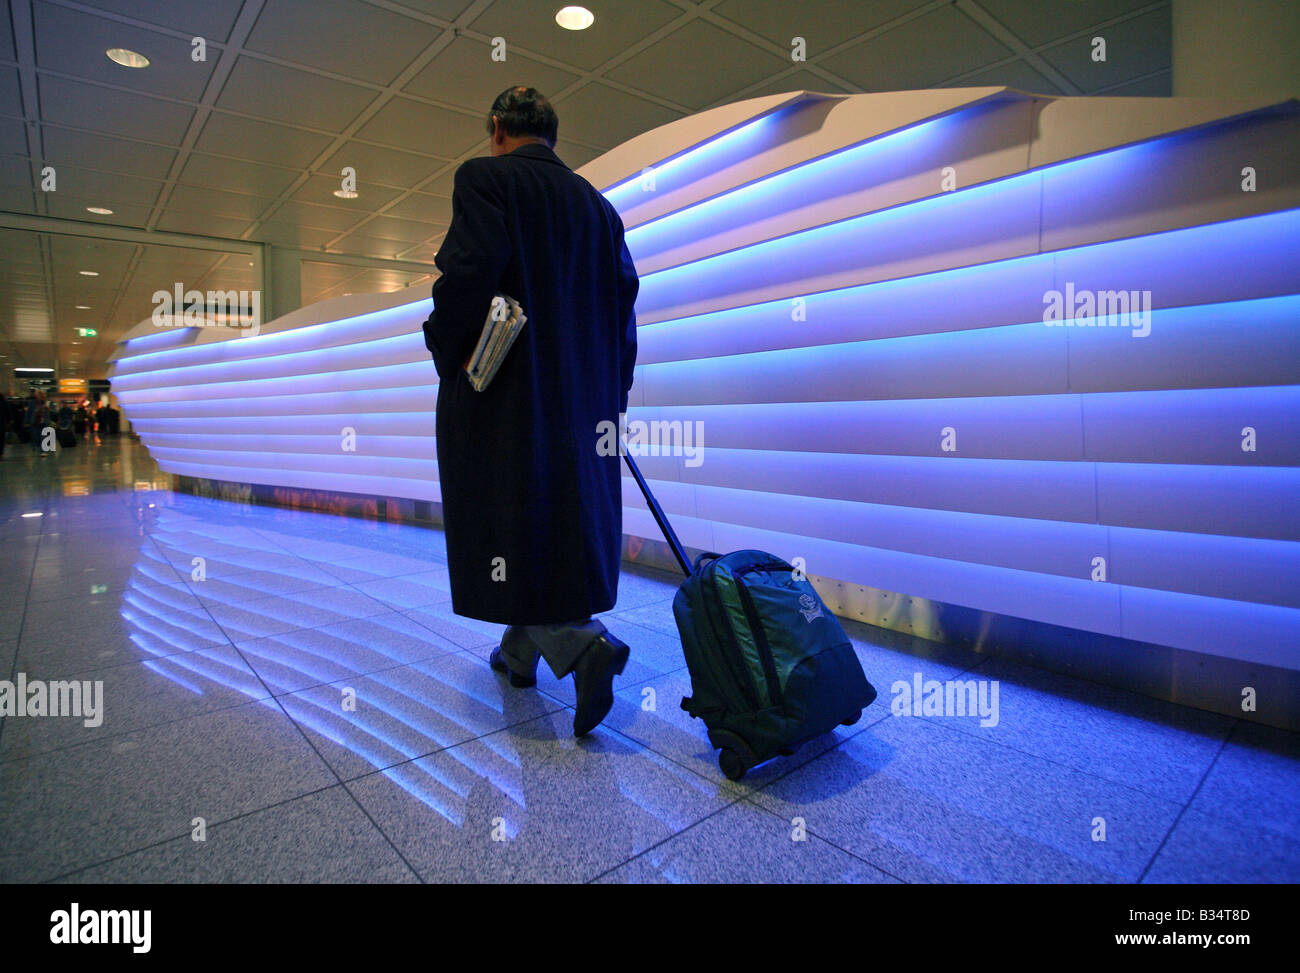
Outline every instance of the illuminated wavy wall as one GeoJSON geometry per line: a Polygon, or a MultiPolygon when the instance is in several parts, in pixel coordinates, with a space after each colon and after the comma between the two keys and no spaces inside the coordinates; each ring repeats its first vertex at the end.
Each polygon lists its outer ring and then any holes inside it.
{"type": "MultiPolygon", "coordinates": [[[[797,93],[751,100],[684,119],[631,140],[580,170],[621,210],[643,285],[638,310],[640,352],[628,419],[678,421],[703,435],[701,455],[644,455],[640,462],[687,545],[700,549],[764,548],[802,561],[838,612],[935,638],[1008,632],[990,619],[1037,625],[1037,658],[1154,692],[1230,711],[1250,679],[1269,687],[1265,720],[1293,725],[1300,716],[1300,180],[1300,105],[1193,99],[1042,98],[997,87],[840,96],[797,93]],[[1126,671],[1136,648],[1186,652],[1185,661],[1126,671]],[[1132,299],[1128,312],[1098,319],[1082,301],[1132,299]],[[1208,659],[1219,686],[1191,685],[1208,659]]],[[[125,340],[112,373],[114,392],[163,470],[192,478],[438,501],[434,417],[437,378],[419,333],[429,299],[348,297],[302,309],[243,339],[222,328],[159,329],[146,321],[125,340]]],[[[659,536],[630,479],[625,478],[625,529],[635,549],[659,536]]]]}

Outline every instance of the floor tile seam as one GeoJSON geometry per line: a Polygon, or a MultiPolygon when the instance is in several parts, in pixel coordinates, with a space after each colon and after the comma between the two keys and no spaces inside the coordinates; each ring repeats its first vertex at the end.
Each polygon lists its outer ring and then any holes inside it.
{"type": "MultiPolygon", "coordinates": [[[[834,848],[903,884],[916,884],[903,877],[895,874],[883,865],[873,861],[861,854],[841,844],[836,840],[810,826],[806,822],[803,826],[805,831],[834,848]]],[[[779,821],[786,823],[784,818],[776,812],[753,800],[753,791],[741,799],[746,804],[773,816],[779,821]]]]}
{"type": "MultiPolygon", "coordinates": [[[[341,783],[349,783],[379,774],[383,774],[402,766],[424,760],[466,745],[481,741],[490,736],[507,731],[532,722],[550,717],[566,708],[560,703],[555,708],[538,715],[525,717],[496,728],[449,744],[438,746],[430,750],[410,756],[403,755],[402,758],[381,766],[376,766],[364,758],[359,758],[370,767],[362,773],[344,777],[336,771],[341,783]]],[[[293,721],[293,716],[284,711],[287,716],[293,721]]],[[[304,727],[299,726],[300,733],[304,731],[304,727]]]]}
{"type": "Polygon", "coordinates": [[[1236,725],[1234,724],[1221,742],[1219,747],[1186,803],[1180,807],[1178,813],[1136,880],[1137,885],[1143,883],[1147,875],[1156,862],[1186,813],[1191,807],[1213,768],[1226,747],[1236,725]]]}
{"type": "MultiPolygon", "coordinates": [[[[95,862],[77,867],[51,877],[37,880],[43,884],[50,884],[83,872],[169,844],[192,833],[191,829],[184,829],[176,833],[95,862]]],[[[215,830],[247,818],[342,786],[341,781],[295,795],[287,797],[264,806],[250,809],[214,822],[205,822],[205,830],[215,830]]]]}
{"type": "Polygon", "coordinates": [[[368,811],[356,798],[346,786],[343,778],[329,761],[323,755],[303,726],[286,710],[279,700],[273,697],[273,702],[290,722],[319,761],[358,808],[402,862],[421,883],[425,884],[424,878],[395,844],[385,830],[381,828],[368,811]]]}
{"type": "MultiPolygon", "coordinates": [[[[948,733],[959,734],[964,738],[1047,763],[1062,770],[1073,773],[1110,785],[1123,788],[1140,796],[1178,807],[1184,806],[1183,802],[1158,793],[1154,793],[1134,784],[1105,777],[1092,771],[1070,765],[1054,758],[1024,750],[1012,745],[983,739],[971,733],[949,727],[943,723],[937,723],[924,717],[919,717],[921,722],[948,733]]],[[[1211,758],[1211,766],[1216,758],[1211,758]]]]}
{"type": "Polygon", "coordinates": [[[621,868],[649,854],[659,847],[684,835],[705,823],[712,818],[735,806],[743,801],[743,797],[736,797],[683,828],[666,836],[652,845],[635,854],[589,879],[583,884],[593,884],[621,868]]]}
{"type": "Polygon", "coordinates": [[[18,763],[22,761],[33,760],[62,753],[82,747],[95,746],[135,734],[156,730],[184,722],[231,711],[256,703],[263,703],[272,697],[249,697],[200,712],[167,719],[122,730],[109,732],[97,736],[93,739],[70,743],[26,755],[18,755],[7,757],[0,756],[0,766],[18,763]]]}

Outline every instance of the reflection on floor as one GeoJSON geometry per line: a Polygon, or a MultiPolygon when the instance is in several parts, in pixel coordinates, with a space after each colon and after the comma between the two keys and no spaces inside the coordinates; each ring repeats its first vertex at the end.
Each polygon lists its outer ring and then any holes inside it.
{"type": "Polygon", "coordinates": [[[882,695],[863,719],[731,783],[722,778],[702,729],[677,706],[690,687],[670,610],[674,576],[628,568],[606,625],[634,649],[607,724],[583,741],[571,738],[573,690],[541,668],[537,690],[513,690],[485,664],[502,628],[451,614],[442,535],[438,531],[176,495],[140,446],[125,437],[44,456],[11,444],[0,464],[0,679],[102,683],[102,720],[16,714],[0,721],[0,881],[739,881],[1294,882],[1300,879],[1300,737],[861,626],[849,626],[864,668],[882,695]],[[998,681],[997,725],[967,716],[891,715],[892,685],[921,679],[998,681]]]}

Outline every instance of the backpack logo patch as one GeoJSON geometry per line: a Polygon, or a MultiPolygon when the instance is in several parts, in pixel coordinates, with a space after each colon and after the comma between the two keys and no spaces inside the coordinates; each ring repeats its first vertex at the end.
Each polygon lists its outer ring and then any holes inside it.
{"type": "Polygon", "coordinates": [[[813,596],[806,593],[801,595],[799,599],[800,611],[804,617],[806,622],[810,623],[816,618],[823,617],[823,612],[821,606],[813,596]]]}

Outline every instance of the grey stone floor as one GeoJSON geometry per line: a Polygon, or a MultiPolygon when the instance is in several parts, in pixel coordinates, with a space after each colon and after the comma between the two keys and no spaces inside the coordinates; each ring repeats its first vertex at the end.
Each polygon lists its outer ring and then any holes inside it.
{"type": "Polygon", "coordinates": [[[721,776],[703,730],[677,706],[690,684],[669,607],[677,579],[655,571],[625,569],[617,607],[603,619],[633,649],[610,718],[588,739],[571,737],[573,686],[541,671],[537,690],[513,690],[485,664],[502,628],[451,614],[442,534],[435,530],[207,500],[174,493],[142,447],[126,437],[45,456],[11,444],[0,464],[0,678],[103,683],[102,724],[66,717],[11,716],[0,721],[0,881],[19,882],[588,882],[1294,882],[1300,879],[1300,737],[854,624],[847,626],[868,677],[882,694],[863,719],[731,783],[721,776]],[[968,717],[893,716],[890,687],[922,678],[996,680],[1000,688],[997,726],[968,717]]]}

